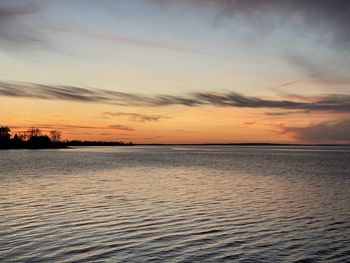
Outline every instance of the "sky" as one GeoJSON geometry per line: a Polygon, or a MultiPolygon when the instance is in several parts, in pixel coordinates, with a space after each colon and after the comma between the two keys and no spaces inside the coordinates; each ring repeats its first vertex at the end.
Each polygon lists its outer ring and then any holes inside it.
{"type": "Polygon", "coordinates": [[[350,143],[350,2],[346,0],[184,0],[55,0],[0,0],[0,125],[10,126],[15,133],[35,126],[45,132],[53,129],[63,130],[63,139],[119,141],[132,141],[136,143],[237,143],[241,142],[296,143],[350,143]]]}

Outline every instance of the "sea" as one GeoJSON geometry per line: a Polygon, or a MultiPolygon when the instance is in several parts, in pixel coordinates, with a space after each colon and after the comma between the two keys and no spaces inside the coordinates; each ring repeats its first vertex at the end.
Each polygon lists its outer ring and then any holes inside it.
{"type": "Polygon", "coordinates": [[[32,150],[0,150],[0,262],[350,262],[350,147],[338,146],[161,146],[77,147],[66,149],[32,150]]]}

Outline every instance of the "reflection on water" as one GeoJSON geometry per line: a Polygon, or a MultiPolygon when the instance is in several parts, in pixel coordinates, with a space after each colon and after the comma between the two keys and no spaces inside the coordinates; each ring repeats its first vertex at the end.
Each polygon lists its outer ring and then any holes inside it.
{"type": "Polygon", "coordinates": [[[327,148],[277,147],[223,147],[208,146],[170,147],[93,147],[59,150],[13,150],[0,152],[0,262],[84,262],[99,261],[122,262],[300,262],[350,262],[350,148],[342,147],[327,148]]]}

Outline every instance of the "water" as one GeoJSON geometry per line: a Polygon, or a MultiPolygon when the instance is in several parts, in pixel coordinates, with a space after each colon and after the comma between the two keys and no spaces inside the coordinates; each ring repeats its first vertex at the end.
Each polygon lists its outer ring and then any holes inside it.
{"type": "Polygon", "coordinates": [[[58,150],[18,150],[0,151],[0,262],[350,262],[350,147],[229,147],[202,146],[172,147],[135,147],[92,147],[58,150]]]}

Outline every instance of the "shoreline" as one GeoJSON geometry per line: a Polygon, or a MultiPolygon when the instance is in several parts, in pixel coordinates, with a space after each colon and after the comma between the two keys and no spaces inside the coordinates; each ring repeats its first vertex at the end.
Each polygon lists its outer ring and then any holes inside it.
{"type": "Polygon", "coordinates": [[[241,146],[264,147],[268,146],[277,147],[287,147],[285,146],[292,147],[350,147],[350,144],[287,144],[265,143],[214,143],[192,144],[134,144],[130,145],[126,144],[118,144],[109,143],[105,144],[99,144],[101,145],[96,144],[74,145],[62,145],[50,147],[0,147],[0,150],[25,150],[23,149],[32,150],[55,149],[71,149],[75,147],[115,147],[136,146],[241,146]]]}

